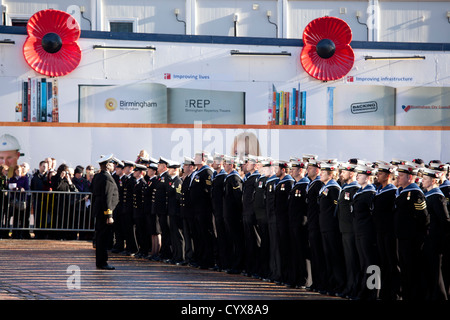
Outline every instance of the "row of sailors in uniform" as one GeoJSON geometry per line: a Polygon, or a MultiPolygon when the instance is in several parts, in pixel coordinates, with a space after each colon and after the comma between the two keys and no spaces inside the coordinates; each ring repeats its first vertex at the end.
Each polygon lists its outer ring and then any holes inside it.
{"type": "MultiPolygon", "coordinates": [[[[133,189],[133,219],[127,223],[136,227],[137,248],[133,248],[130,231],[118,236],[122,219],[116,220],[116,243],[145,255],[152,244],[152,253],[159,251],[159,257],[181,264],[188,262],[207,268],[217,266],[233,274],[244,270],[247,274],[292,286],[308,286],[311,290],[347,297],[369,299],[377,296],[385,299],[426,297],[431,298],[446,298],[450,282],[448,271],[442,274],[449,262],[448,233],[450,220],[447,205],[450,189],[446,176],[448,165],[432,162],[426,169],[405,161],[340,163],[335,160],[318,161],[317,156],[309,155],[288,161],[273,161],[251,156],[246,157],[242,166],[244,178],[235,169],[240,160],[234,157],[215,155],[208,167],[208,157],[202,152],[199,161],[185,157],[182,180],[177,171],[181,164],[165,159],[142,159],[137,163],[117,161],[117,168],[134,167],[137,176],[133,189]],[[372,265],[381,265],[382,291],[370,290],[366,284],[368,276],[367,268],[372,265]],[[164,199],[158,199],[157,185],[164,185],[164,199]],[[141,187],[151,192],[137,192],[139,181],[145,181],[141,187]],[[158,243],[158,234],[162,237],[161,248],[153,246],[158,243]],[[419,175],[422,179],[421,188],[416,184],[419,175]],[[185,207],[195,207],[195,202],[202,203],[192,210],[185,207]],[[153,213],[145,218],[144,211],[153,213]],[[151,194],[151,204],[145,204],[151,194]],[[391,183],[395,174],[396,185],[391,183]],[[203,187],[195,189],[193,183],[203,187]],[[166,176],[166,168],[172,172],[166,176]],[[144,177],[142,172],[148,171],[148,175],[144,177]],[[166,207],[158,208],[164,202],[166,207]]],[[[122,203],[126,203],[126,196],[122,196],[122,203]]]]}

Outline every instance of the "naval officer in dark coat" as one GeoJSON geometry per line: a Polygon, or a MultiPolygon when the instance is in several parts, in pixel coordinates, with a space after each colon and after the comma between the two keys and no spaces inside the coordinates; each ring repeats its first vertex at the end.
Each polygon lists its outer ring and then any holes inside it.
{"type": "Polygon", "coordinates": [[[98,162],[100,166],[101,171],[94,176],[90,188],[92,195],[92,211],[96,219],[95,227],[96,233],[96,265],[98,269],[112,270],[115,268],[107,263],[108,257],[107,250],[109,230],[114,221],[112,215],[112,213],[119,201],[118,190],[117,186],[110,173],[115,169],[113,164],[114,158],[112,154],[110,156],[101,158],[98,162]]]}

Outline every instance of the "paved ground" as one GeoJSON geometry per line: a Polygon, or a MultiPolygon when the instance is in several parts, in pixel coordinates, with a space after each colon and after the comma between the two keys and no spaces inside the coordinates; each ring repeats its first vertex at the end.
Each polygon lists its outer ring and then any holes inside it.
{"type": "Polygon", "coordinates": [[[110,254],[110,263],[117,268],[112,271],[99,270],[95,268],[95,253],[91,242],[83,241],[33,240],[0,240],[0,300],[151,300],[329,300],[344,300],[339,298],[320,295],[299,289],[292,289],[239,275],[231,275],[221,272],[197,269],[186,266],[177,266],[114,254],[110,254]]]}

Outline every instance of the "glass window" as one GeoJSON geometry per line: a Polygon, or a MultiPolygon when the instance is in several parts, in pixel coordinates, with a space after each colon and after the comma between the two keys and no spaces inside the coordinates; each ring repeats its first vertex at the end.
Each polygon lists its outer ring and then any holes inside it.
{"type": "Polygon", "coordinates": [[[110,31],[113,32],[133,32],[133,22],[110,22],[110,31]]]}

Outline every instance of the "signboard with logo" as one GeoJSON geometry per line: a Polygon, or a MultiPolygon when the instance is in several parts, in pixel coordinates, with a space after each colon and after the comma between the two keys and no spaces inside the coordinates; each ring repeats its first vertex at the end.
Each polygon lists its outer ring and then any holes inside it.
{"type": "Polygon", "coordinates": [[[397,89],[396,104],[396,125],[405,126],[450,126],[450,87],[402,87],[397,89]]]}
{"type": "Polygon", "coordinates": [[[96,123],[167,123],[167,99],[166,88],[164,85],[152,83],[137,84],[118,86],[102,86],[80,85],[79,122],[96,123]]]}
{"type": "Polygon", "coordinates": [[[245,100],[245,96],[244,92],[236,92],[209,90],[188,89],[180,88],[168,88],[168,123],[184,124],[199,121],[206,124],[245,124],[245,114],[244,110],[245,100]]]}
{"type": "Polygon", "coordinates": [[[162,123],[191,124],[197,121],[207,124],[245,124],[244,112],[245,98],[244,92],[235,92],[211,90],[205,90],[178,88],[167,88],[164,84],[152,83],[140,83],[117,86],[104,86],[80,85],[79,122],[92,123],[162,123]]]}
{"type": "Polygon", "coordinates": [[[369,85],[367,86],[354,87],[352,86],[338,86],[331,89],[333,92],[329,96],[330,115],[332,112],[333,118],[330,124],[339,125],[395,125],[395,88],[384,86],[377,86],[369,85]]]}

